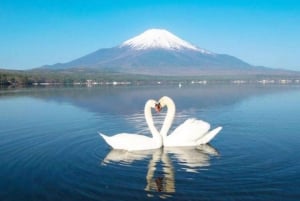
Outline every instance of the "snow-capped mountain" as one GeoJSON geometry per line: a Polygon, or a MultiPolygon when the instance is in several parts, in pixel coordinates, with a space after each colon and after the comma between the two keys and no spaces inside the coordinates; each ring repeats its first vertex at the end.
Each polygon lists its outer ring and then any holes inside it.
{"type": "Polygon", "coordinates": [[[184,50],[188,50],[201,51],[199,52],[210,54],[210,52],[199,48],[180,38],[171,33],[166,30],[162,29],[149,29],[141,34],[126,41],[121,44],[120,47],[129,47],[136,50],[156,49],[177,50],[177,51],[184,50]]]}
{"type": "Polygon", "coordinates": [[[208,72],[211,74],[219,73],[240,72],[246,72],[258,70],[259,69],[235,57],[229,55],[213,53],[204,49],[198,47],[186,41],[163,29],[149,29],[137,36],[130,39],[115,47],[100,49],[87,55],[66,63],[60,63],[53,65],[44,66],[41,68],[52,69],[89,69],[103,71],[110,71],[126,73],[133,73],[159,75],[189,75],[204,74],[208,72]]]}

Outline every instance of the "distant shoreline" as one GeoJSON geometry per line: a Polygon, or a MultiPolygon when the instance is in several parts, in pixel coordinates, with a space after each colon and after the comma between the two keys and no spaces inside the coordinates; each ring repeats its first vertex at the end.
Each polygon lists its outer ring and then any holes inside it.
{"type": "Polygon", "coordinates": [[[180,76],[152,75],[134,74],[111,72],[91,72],[87,71],[83,72],[65,71],[32,71],[6,70],[0,69],[0,86],[51,86],[59,85],[90,86],[121,85],[192,85],[201,84],[201,85],[218,83],[231,84],[256,84],[254,83],[263,84],[300,84],[300,73],[285,73],[281,74],[277,73],[263,74],[256,73],[251,74],[247,73],[225,74],[217,73],[189,76],[180,76]]]}

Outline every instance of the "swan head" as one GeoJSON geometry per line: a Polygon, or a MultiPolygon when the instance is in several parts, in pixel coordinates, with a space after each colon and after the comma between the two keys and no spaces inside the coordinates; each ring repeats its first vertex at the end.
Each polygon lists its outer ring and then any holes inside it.
{"type": "Polygon", "coordinates": [[[156,112],[160,112],[162,109],[162,107],[160,103],[159,102],[155,104],[155,108],[156,112]]]}
{"type": "Polygon", "coordinates": [[[158,106],[156,106],[160,103],[155,100],[151,99],[150,99],[146,102],[145,107],[145,108],[150,107],[148,108],[153,108],[157,111],[158,106]]]}
{"type": "Polygon", "coordinates": [[[157,104],[155,104],[155,110],[158,112],[160,112],[162,109],[163,108],[168,105],[170,105],[168,104],[174,105],[174,104],[173,100],[169,97],[168,96],[164,96],[160,98],[157,104]]]}

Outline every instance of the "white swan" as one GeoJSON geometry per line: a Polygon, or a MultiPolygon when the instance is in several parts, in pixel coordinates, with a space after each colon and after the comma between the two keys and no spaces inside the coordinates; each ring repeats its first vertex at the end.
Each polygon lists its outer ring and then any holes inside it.
{"type": "Polygon", "coordinates": [[[204,121],[195,119],[188,119],[183,123],[176,128],[171,134],[167,135],[170,128],[174,119],[176,109],[173,100],[169,97],[165,96],[160,99],[158,104],[155,106],[157,111],[160,111],[163,107],[167,106],[168,110],[167,114],[160,132],[162,136],[163,140],[163,146],[169,147],[180,146],[197,146],[202,144],[206,144],[212,140],[219,132],[223,127],[218,127],[210,131],[210,124],[204,121]]]}
{"type": "Polygon", "coordinates": [[[146,102],[144,110],[145,118],[153,138],[142,135],[137,134],[123,133],[117,134],[113,136],[107,136],[101,133],[99,133],[107,143],[108,144],[114,149],[120,149],[130,151],[147,150],[160,148],[163,144],[161,135],[155,127],[154,124],[151,111],[151,108],[155,108],[155,106],[157,102],[156,101],[151,99],[146,102]]]}

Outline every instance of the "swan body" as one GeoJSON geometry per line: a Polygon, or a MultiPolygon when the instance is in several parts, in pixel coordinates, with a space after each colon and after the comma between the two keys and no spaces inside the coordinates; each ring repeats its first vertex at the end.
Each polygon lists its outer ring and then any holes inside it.
{"type": "Polygon", "coordinates": [[[106,142],[108,144],[114,149],[118,149],[130,151],[136,151],[143,150],[156,149],[162,147],[163,141],[162,143],[162,138],[160,134],[156,128],[155,128],[152,116],[151,109],[151,108],[155,108],[156,102],[156,101],[151,99],[146,102],[144,110],[145,118],[151,133],[153,137],[149,137],[142,135],[138,134],[124,133],[117,134],[113,136],[108,136],[101,133],[99,133],[103,138],[106,142]]]}
{"type": "Polygon", "coordinates": [[[196,146],[209,143],[217,134],[221,131],[222,127],[218,127],[210,131],[210,124],[204,121],[192,118],[188,119],[183,123],[176,128],[171,134],[167,135],[170,128],[173,122],[175,114],[176,109],[175,104],[171,98],[164,96],[159,101],[159,108],[155,109],[159,110],[167,105],[168,110],[167,115],[163,124],[163,126],[160,132],[162,136],[163,140],[163,146],[167,147],[184,146],[196,146]]]}

